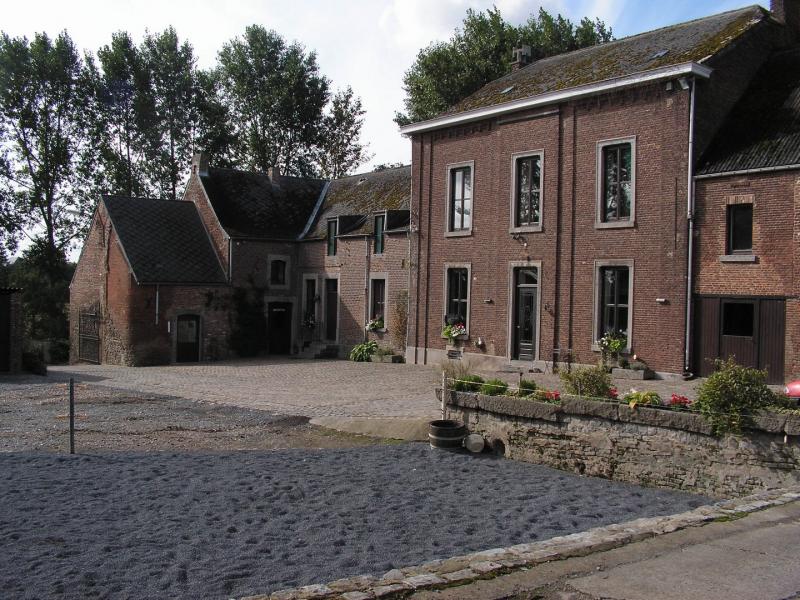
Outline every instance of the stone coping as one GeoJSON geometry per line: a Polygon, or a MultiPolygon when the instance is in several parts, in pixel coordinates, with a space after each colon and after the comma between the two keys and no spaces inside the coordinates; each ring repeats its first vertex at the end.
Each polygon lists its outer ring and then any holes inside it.
{"type": "MultiPolygon", "coordinates": [[[[478,410],[524,418],[556,422],[560,421],[563,415],[585,416],[627,423],[632,423],[676,429],[712,436],[712,428],[703,416],[697,413],[654,408],[640,405],[634,408],[620,402],[588,399],[570,395],[561,395],[560,405],[530,399],[505,396],[488,396],[477,393],[449,391],[448,406],[478,410]]],[[[765,411],[753,418],[754,426],[747,429],[769,433],[795,436],[800,435],[800,415],[788,414],[765,411]]],[[[436,392],[437,398],[441,400],[441,387],[436,392]]]]}
{"type": "Polygon", "coordinates": [[[723,501],[674,515],[638,519],[624,523],[595,528],[582,532],[538,542],[488,550],[429,562],[419,565],[390,571],[379,577],[365,575],[346,578],[325,584],[318,584],[278,591],[271,594],[250,596],[241,600],[363,600],[403,598],[420,589],[432,589],[463,585],[479,579],[489,578],[549,562],[608,550],[645,539],[718,520],[728,520],[743,517],[750,513],[800,500],[800,486],[760,492],[743,498],[723,501]]]}

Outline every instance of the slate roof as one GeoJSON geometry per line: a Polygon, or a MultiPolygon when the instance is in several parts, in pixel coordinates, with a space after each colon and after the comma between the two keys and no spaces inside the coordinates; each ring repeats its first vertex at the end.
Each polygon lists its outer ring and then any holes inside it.
{"type": "Polygon", "coordinates": [[[266,174],[228,169],[210,168],[207,176],[200,177],[216,214],[225,231],[233,237],[242,237],[287,240],[295,240],[302,232],[325,184],[324,180],[282,176],[274,182],[266,174]]]}
{"type": "Polygon", "coordinates": [[[702,159],[696,175],[705,175],[735,171],[800,164],[800,48],[774,54],[755,76],[749,88],[731,112],[702,159]]]}
{"type": "Polygon", "coordinates": [[[104,196],[103,201],[137,282],[141,284],[224,284],[226,280],[220,264],[196,207],[193,202],[113,196],[104,196]]]}
{"type": "Polygon", "coordinates": [[[323,238],[327,237],[327,219],[341,217],[342,228],[339,235],[372,235],[374,227],[374,219],[370,217],[376,212],[387,211],[387,230],[402,229],[408,222],[408,214],[411,192],[411,165],[374,172],[354,175],[331,181],[329,188],[313,224],[305,238],[310,239],[323,238]]]}
{"type": "Polygon", "coordinates": [[[636,74],[655,69],[691,62],[702,63],[719,53],[744,33],[759,23],[769,18],[769,13],[761,7],[755,5],[678,24],[540,60],[491,82],[446,111],[441,116],[492,106],[584,85],[636,74]]]}

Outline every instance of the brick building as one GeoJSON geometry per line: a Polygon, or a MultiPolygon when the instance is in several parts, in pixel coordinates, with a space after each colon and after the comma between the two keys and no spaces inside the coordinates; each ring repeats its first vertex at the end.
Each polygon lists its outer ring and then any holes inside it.
{"type": "Polygon", "coordinates": [[[770,328],[770,336],[783,335],[779,323],[784,299],[789,307],[789,324],[795,323],[797,240],[782,213],[797,221],[798,204],[791,192],[797,180],[792,172],[746,176],[757,199],[753,213],[753,252],[758,245],[757,263],[720,261],[719,237],[725,237],[725,211],[710,211],[712,203],[748,204],[747,193],[734,192],[737,175],[694,183],[698,165],[708,165],[719,132],[732,126],[725,120],[740,98],[757,96],[761,69],[792,44],[800,25],[798,1],[772,2],[774,15],[755,5],[526,64],[525,49],[520,50],[511,74],[492,82],[436,118],[401,128],[412,140],[412,251],[419,259],[412,264],[407,361],[436,364],[449,352],[467,356],[473,363],[542,363],[566,359],[587,364],[598,362],[597,340],[607,331],[625,335],[629,354],[637,354],[658,372],[675,374],[700,369],[703,359],[735,353],[742,361],[767,367],[774,382],[797,370],[797,359],[778,357],[773,341],[762,360],[753,349],[747,357],[737,345],[706,347],[701,324],[693,355],[693,322],[708,323],[706,293],[766,298],[739,312],[756,311],[770,328]],[[441,334],[444,324],[462,322],[468,331],[451,347],[441,334]]]}
{"type": "Polygon", "coordinates": [[[70,289],[71,360],[136,365],[209,360],[266,352],[273,354],[341,354],[371,336],[386,346],[405,346],[405,326],[396,319],[407,307],[409,166],[329,181],[208,167],[208,156],[196,154],[183,198],[178,201],[112,197],[104,197],[97,207],[70,289]],[[373,333],[365,330],[366,321],[380,316],[385,326],[373,333]]]}
{"type": "Polygon", "coordinates": [[[21,290],[17,288],[0,288],[0,374],[12,374],[19,373],[22,368],[22,359],[24,334],[21,295],[21,290]]]}

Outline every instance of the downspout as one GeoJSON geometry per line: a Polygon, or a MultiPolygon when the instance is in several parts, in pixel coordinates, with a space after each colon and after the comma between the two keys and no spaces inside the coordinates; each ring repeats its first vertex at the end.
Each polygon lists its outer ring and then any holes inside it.
{"type": "Polygon", "coordinates": [[[159,301],[160,297],[159,290],[159,284],[156,284],[155,301],[155,324],[158,325],[159,323],[159,301]]]}
{"type": "Polygon", "coordinates": [[[230,236],[228,239],[228,281],[231,285],[233,283],[232,272],[233,259],[232,256],[233,245],[232,244],[232,239],[230,236]]]}
{"type": "MultiPolygon", "coordinates": [[[[369,301],[369,288],[370,262],[370,237],[365,236],[365,263],[364,298],[364,318],[363,322],[365,325],[371,319],[369,301]]],[[[363,339],[366,343],[368,339],[368,335],[366,327],[362,327],[363,333],[363,339]]]]}
{"type": "Polygon", "coordinates": [[[688,236],[687,279],[686,298],[684,375],[691,377],[690,351],[691,335],[693,271],[693,245],[695,204],[693,171],[694,167],[694,133],[696,80],[692,79],[690,94],[689,130],[688,151],[687,204],[688,236]]]}

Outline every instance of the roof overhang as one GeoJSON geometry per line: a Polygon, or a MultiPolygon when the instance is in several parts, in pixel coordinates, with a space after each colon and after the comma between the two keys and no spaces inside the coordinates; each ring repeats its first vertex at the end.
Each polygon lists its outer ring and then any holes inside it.
{"type": "Polygon", "coordinates": [[[509,113],[607,92],[631,87],[660,80],[689,76],[709,78],[712,72],[711,68],[695,62],[687,62],[602,81],[538,95],[491,106],[466,111],[400,127],[401,134],[408,135],[476,121],[509,113]]]}

